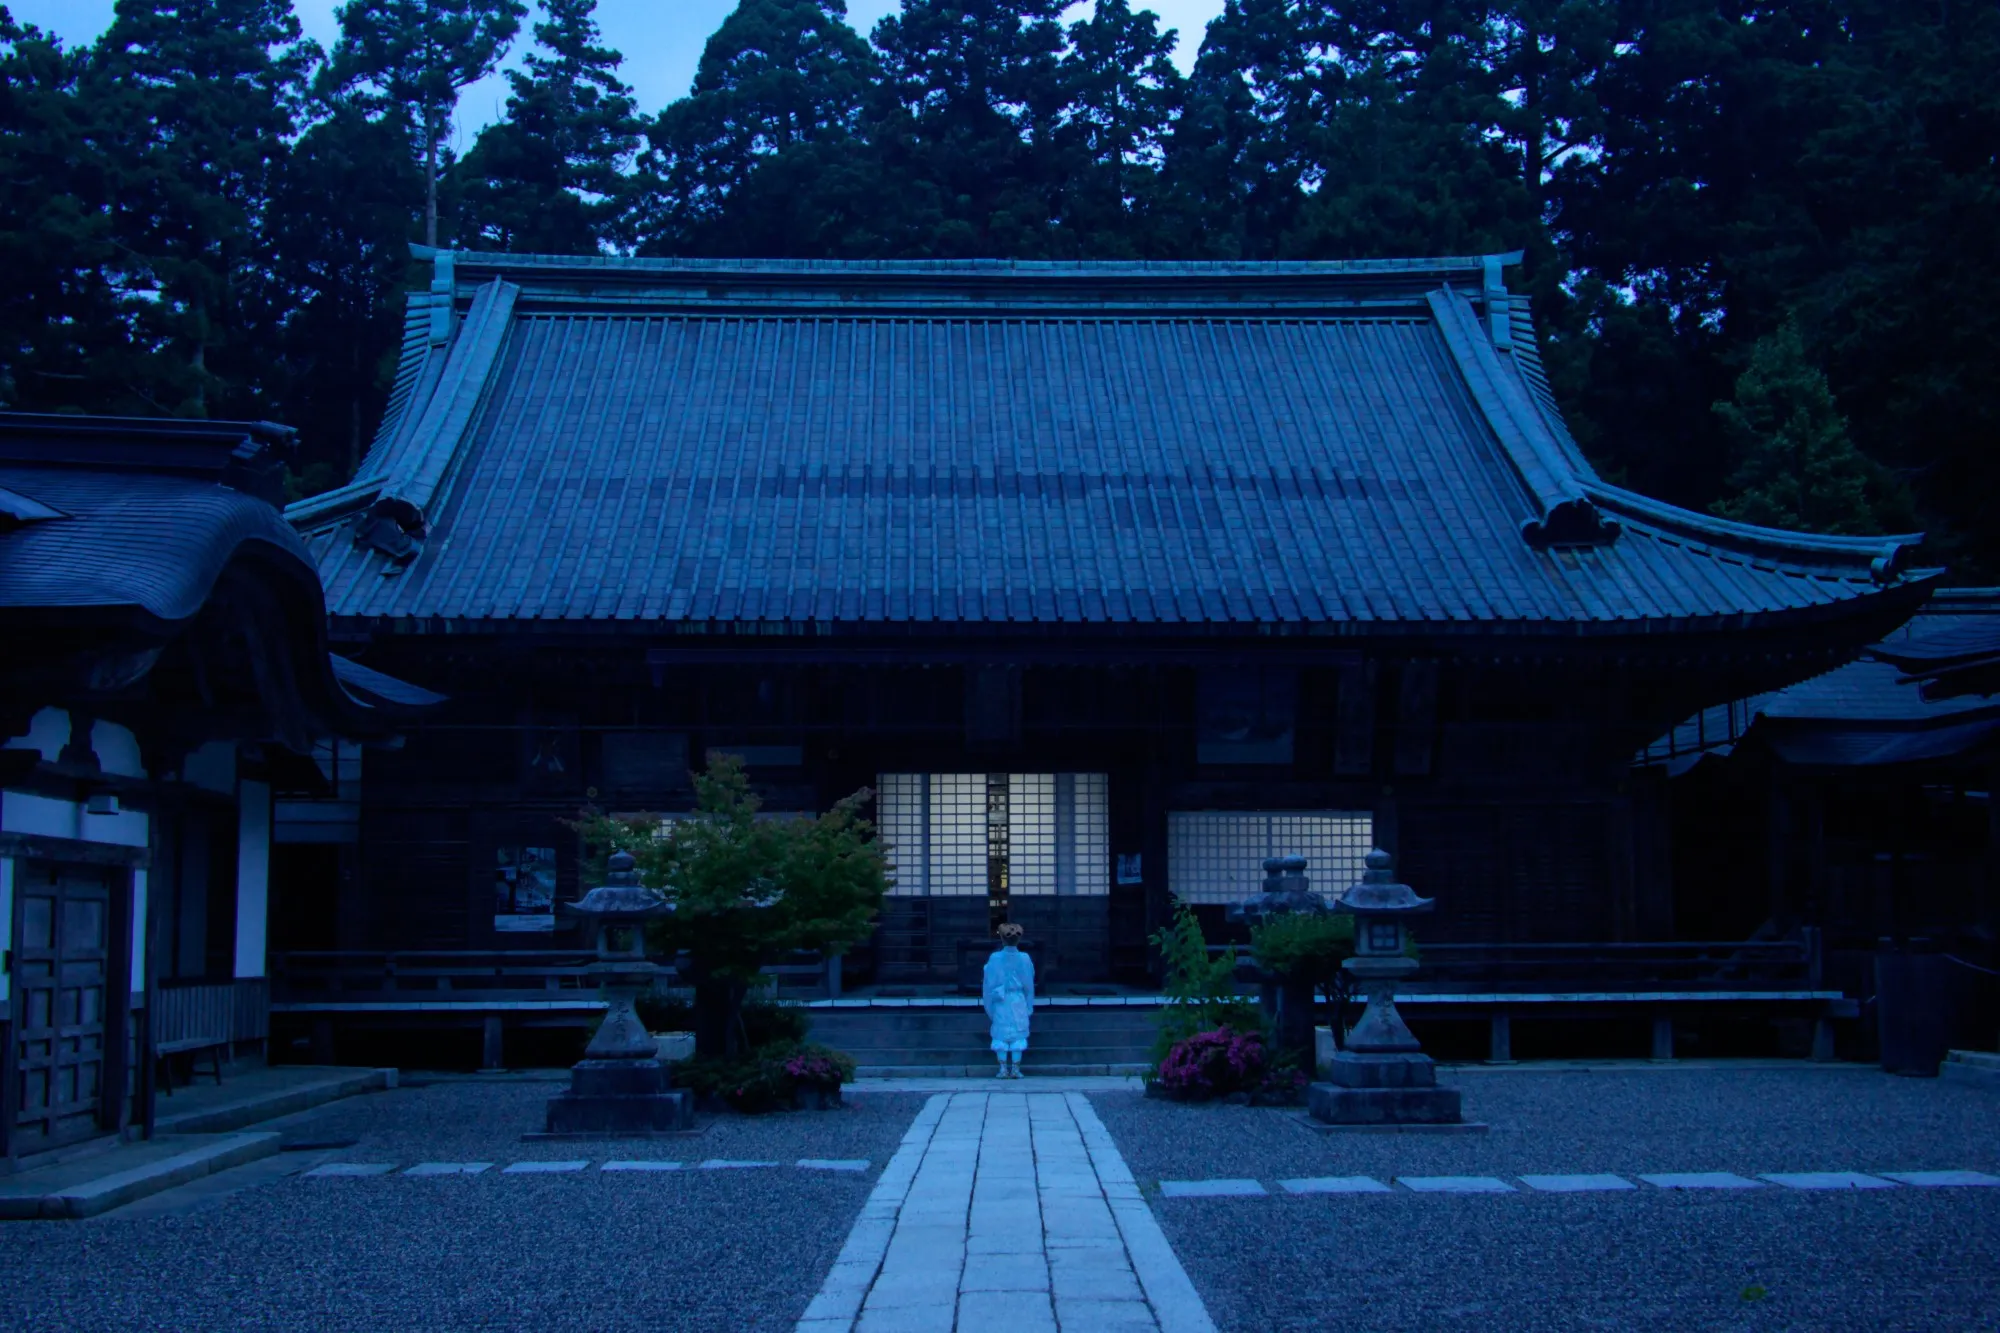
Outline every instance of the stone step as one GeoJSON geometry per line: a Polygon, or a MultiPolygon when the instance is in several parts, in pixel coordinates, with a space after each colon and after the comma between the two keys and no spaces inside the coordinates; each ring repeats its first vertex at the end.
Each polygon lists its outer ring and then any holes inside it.
{"type": "MultiPolygon", "coordinates": [[[[857,1077],[876,1079],[914,1079],[943,1077],[996,1080],[994,1060],[989,1059],[977,1064],[863,1065],[858,1067],[857,1077]]],[[[1132,1077],[1141,1075],[1153,1067],[1147,1063],[1122,1063],[1102,1064],[1049,1062],[1023,1064],[1023,1082],[1039,1079],[1065,1077],[1132,1077]]]]}
{"type": "Polygon", "coordinates": [[[85,1159],[25,1172],[0,1183],[0,1219],[84,1219],[206,1176],[267,1157],[280,1151],[280,1133],[266,1132],[161,1135],[152,1140],[128,1145],[85,1159]]]}

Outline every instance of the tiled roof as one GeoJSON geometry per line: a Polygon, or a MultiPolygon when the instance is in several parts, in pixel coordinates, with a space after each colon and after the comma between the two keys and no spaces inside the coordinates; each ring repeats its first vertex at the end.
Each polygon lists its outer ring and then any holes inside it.
{"type": "Polygon", "coordinates": [[[1908,581],[1900,560],[1915,538],[1819,539],[1723,523],[1606,486],[1590,471],[1554,412],[1523,303],[1499,287],[1499,257],[1348,264],[1119,265],[739,263],[442,255],[438,279],[411,314],[396,403],[355,483],[290,511],[307,536],[335,617],[467,620],[1121,624],[1674,624],[1833,607],[1908,581]]]}
{"type": "Polygon", "coordinates": [[[1991,641],[2000,634],[2000,589],[1953,589],[1939,592],[1915,617],[1870,648],[1862,658],[1780,690],[1705,709],[1647,748],[1639,763],[1666,763],[1677,771],[1704,753],[1725,753],[1752,736],[1770,745],[1790,762],[1838,765],[1894,763],[1942,757],[1984,740],[2000,726],[2000,700],[1982,696],[1930,697],[1897,664],[1912,647],[1939,642],[1991,641]]]}
{"type": "MultiPolygon", "coordinates": [[[[293,672],[292,688],[316,710],[317,720],[346,734],[372,734],[377,723],[441,701],[441,697],[326,653],[326,623],[310,554],[279,508],[280,454],[288,454],[290,430],[264,424],[0,413],[0,590],[0,634],[8,667],[29,671],[42,653],[53,653],[58,675],[75,670],[87,644],[120,643],[129,659],[171,641],[194,625],[231,567],[270,586],[287,624],[269,627],[268,641],[287,650],[276,654],[272,673],[293,672]]],[[[245,655],[265,651],[262,641],[230,646],[245,655]]]]}

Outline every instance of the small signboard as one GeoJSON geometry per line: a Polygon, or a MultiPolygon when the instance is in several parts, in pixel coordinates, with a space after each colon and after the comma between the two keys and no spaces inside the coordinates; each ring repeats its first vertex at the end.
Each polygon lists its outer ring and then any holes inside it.
{"type": "Polygon", "coordinates": [[[554,905],[556,890],[556,854],[554,848],[511,845],[503,845],[498,849],[494,927],[497,932],[553,932],[555,928],[554,905]]]}
{"type": "Polygon", "coordinates": [[[1120,885],[1138,885],[1143,883],[1142,859],[1140,854],[1119,854],[1116,859],[1116,882],[1120,885]]]}

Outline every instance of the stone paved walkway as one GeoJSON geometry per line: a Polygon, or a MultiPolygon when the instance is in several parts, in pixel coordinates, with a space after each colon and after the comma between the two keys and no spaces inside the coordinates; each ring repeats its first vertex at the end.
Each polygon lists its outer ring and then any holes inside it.
{"type": "Polygon", "coordinates": [[[1101,1122],[1081,1093],[999,1092],[940,1094],[929,1099],[881,1176],[825,1283],[797,1326],[797,1333],[1213,1333],[1214,1326],[1101,1122]]]}

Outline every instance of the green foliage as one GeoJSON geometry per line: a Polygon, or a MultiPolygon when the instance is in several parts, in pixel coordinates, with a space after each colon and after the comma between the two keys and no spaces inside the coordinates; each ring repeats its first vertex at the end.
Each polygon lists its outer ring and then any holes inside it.
{"type": "Polygon", "coordinates": [[[585,850],[585,880],[600,883],[608,855],[620,848],[633,854],[641,881],[672,903],[675,911],[649,928],[649,945],[657,954],[685,956],[696,994],[696,1037],[704,1055],[721,1055],[739,1048],[745,1037],[738,1015],[747,989],[759,983],[761,969],[800,949],[838,952],[868,935],[887,888],[886,860],[862,811],[873,793],[863,789],[817,816],[761,818],[740,757],[717,753],[706,773],[694,775],[697,808],[687,816],[640,815],[617,817],[590,810],[573,823],[585,850]]]}
{"type": "Polygon", "coordinates": [[[1326,988],[1343,962],[1354,953],[1355,917],[1344,913],[1291,913],[1272,916],[1253,928],[1251,949],[1258,966],[1268,972],[1280,975],[1304,975],[1320,988],[1326,988]]]}
{"type": "Polygon", "coordinates": [[[1197,1034],[1226,1027],[1240,1034],[1256,1034],[1261,1041],[1265,1024],[1260,1007],[1237,994],[1234,977],[1237,960],[1233,948],[1212,957],[1198,920],[1189,905],[1176,901],[1173,919],[1150,939],[1160,952],[1164,977],[1162,992],[1167,1002],[1161,1009],[1155,1055],[1155,1064],[1177,1044],[1197,1034]]]}
{"type": "Polygon", "coordinates": [[[1804,5],[1586,0],[1381,0],[1339,5],[1231,0],[1205,32],[1189,79],[1166,60],[1178,35],[1126,0],[1100,0],[1084,18],[1056,0],[909,0],[864,39],[846,25],[843,0],[742,0],[710,40],[690,95],[646,118],[630,102],[586,0],[549,0],[502,120],[455,163],[445,148],[459,91],[501,63],[527,9],[522,0],[348,0],[326,56],[301,40],[287,0],[119,0],[110,31],[83,49],[0,19],[0,404],[31,409],[268,416],[302,428],[302,491],[352,475],[394,375],[403,291],[427,281],[404,247],[437,233],[477,247],[743,256],[1298,259],[1525,250],[1513,284],[1533,298],[1551,381],[1582,447],[1620,483],[1696,509],[1841,533],[1923,526],[1962,578],[2000,578],[2000,531],[1984,513],[2000,482],[2000,228],[1999,6],[1840,0],[1804,5]]]}
{"type": "Polygon", "coordinates": [[[318,89],[325,97],[349,96],[373,113],[405,127],[424,171],[424,244],[437,245],[439,166],[460,92],[491,72],[504,57],[528,8],[522,0],[350,0],[339,9],[340,36],[318,76],[318,89]]]}
{"type": "Polygon", "coordinates": [[[1730,496],[1712,507],[1718,515],[1754,524],[1830,534],[1865,535],[1884,531],[1879,510],[1902,496],[1884,496],[1891,488],[1882,470],[1855,449],[1822,372],[1809,359],[1796,325],[1789,322],[1754,345],[1749,366],[1737,381],[1735,399],[1714,405],[1741,459],[1729,479],[1730,496]]]}
{"type": "Polygon", "coordinates": [[[640,126],[628,86],[617,78],[620,55],[601,46],[594,16],[595,0],[544,0],[545,21],[534,28],[536,43],[519,70],[507,71],[512,90],[505,120],[486,129],[458,167],[458,235],[469,248],[531,253],[596,254],[628,201],[628,179],[622,172],[638,146],[640,126]]]}
{"type": "Polygon", "coordinates": [[[860,813],[873,794],[863,789],[817,816],[759,818],[761,800],[751,789],[740,758],[718,752],[706,773],[694,775],[696,811],[681,818],[642,814],[620,818],[589,810],[574,824],[585,847],[585,878],[600,881],[610,852],[621,849],[633,853],[641,880],[674,904],[675,911],[652,927],[651,944],[662,954],[688,953],[701,974],[754,983],[761,968],[796,950],[840,950],[867,936],[887,887],[886,864],[871,823],[860,813]]]}
{"type": "Polygon", "coordinates": [[[739,1113],[755,1114],[791,1107],[795,1090],[802,1086],[836,1086],[853,1081],[856,1066],[850,1055],[824,1046],[782,1040],[756,1048],[739,1057],[697,1056],[674,1066],[675,1084],[693,1090],[699,1098],[717,1100],[739,1113]]]}

